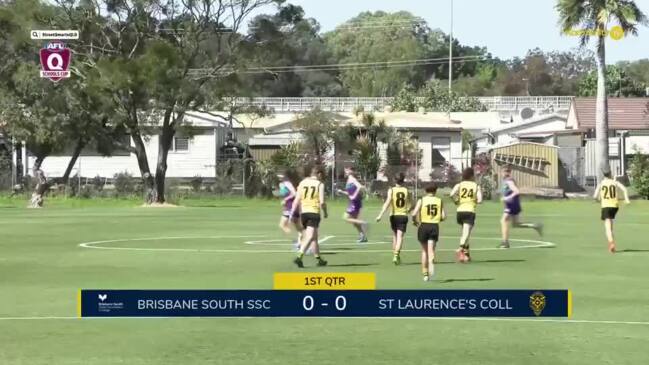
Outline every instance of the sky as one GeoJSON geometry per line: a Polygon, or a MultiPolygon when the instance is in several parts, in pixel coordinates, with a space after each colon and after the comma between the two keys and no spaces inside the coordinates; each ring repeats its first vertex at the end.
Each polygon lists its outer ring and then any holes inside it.
{"type": "MultiPolygon", "coordinates": [[[[558,15],[554,7],[557,0],[287,0],[289,2],[303,7],[307,17],[315,18],[321,25],[323,31],[333,30],[336,26],[364,11],[373,11],[382,10],[388,12],[404,10],[424,19],[432,29],[438,28],[448,34],[450,27],[450,2],[454,3],[453,30],[454,35],[463,45],[476,46],[484,46],[496,57],[505,59],[517,56],[524,57],[528,50],[538,47],[545,51],[566,51],[579,46],[578,37],[562,35],[558,26],[558,15]]],[[[638,37],[628,36],[618,41],[611,40],[607,41],[607,62],[614,63],[623,60],[633,60],[649,58],[649,27],[641,27],[638,37]]],[[[649,0],[634,0],[645,14],[649,15],[649,0]]]]}

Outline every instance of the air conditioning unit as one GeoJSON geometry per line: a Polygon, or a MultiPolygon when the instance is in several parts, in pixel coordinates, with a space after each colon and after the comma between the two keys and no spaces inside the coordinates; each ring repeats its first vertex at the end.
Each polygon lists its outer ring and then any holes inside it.
{"type": "Polygon", "coordinates": [[[521,110],[520,115],[521,119],[525,120],[533,117],[535,113],[534,109],[527,107],[526,107],[521,110]]]}

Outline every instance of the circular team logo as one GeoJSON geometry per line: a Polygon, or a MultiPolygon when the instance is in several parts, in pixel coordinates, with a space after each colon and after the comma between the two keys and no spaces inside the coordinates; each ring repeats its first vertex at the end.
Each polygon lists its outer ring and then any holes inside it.
{"type": "Polygon", "coordinates": [[[620,26],[612,26],[609,32],[611,39],[615,40],[619,40],[623,38],[624,38],[624,31],[622,27],[620,26]]]}
{"type": "Polygon", "coordinates": [[[40,54],[41,70],[40,74],[42,78],[47,78],[54,82],[56,82],[64,78],[70,78],[70,73],[69,68],[71,60],[71,52],[62,41],[51,41],[45,45],[45,47],[40,50],[40,54]]]}

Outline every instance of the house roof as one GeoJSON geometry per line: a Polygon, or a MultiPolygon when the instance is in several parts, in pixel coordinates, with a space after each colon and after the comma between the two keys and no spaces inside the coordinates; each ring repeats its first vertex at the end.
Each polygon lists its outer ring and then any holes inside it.
{"type": "Polygon", "coordinates": [[[558,149],[559,147],[557,146],[531,142],[515,142],[510,144],[494,146],[488,149],[491,150],[495,150],[513,146],[518,145],[531,145],[540,146],[558,149]]]}
{"type": "Polygon", "coordinates": [[[553,113],[551,114],[541,115],[525,120],[515,123],[511,123],[491,130],[488,132],[494,133],[498,133],[517,128],[542,123],[548,120],[558,119],[567,120],[566,116],[558,113],[553,113]]]}
{"type": "Polygon", "coordinates": [[[287,145],[293,142],[297,142],[302,140],[303,136],[298,132],[287,132],[289,133],[265,134],[259,134],[249,139],[248,144],[250,146],[282,146],[287,145]]]}
{"type": "MultiPolygon", "coordinates": [[[[608,97],[608,107],[609,129],[627,129],[632,130],[645,129],[649,129],[649,98],[620,98],[608,97]]],[[[591,129],[595,128],[596,111],[596,98],[574,98],[569,112],[575,117],[576,123],[575,128],[584,129],[591,129]]]]}
{"type": "MultiPolygon", "coordinates": [[[[497,114],[492,112],[456,113],[442,113],[398,112],[380,112],[374,114],[376,120],[384,120],[387,125],[399,129],[451,130],[456,131],[463,129],[488,129],[502,124],[497,114]]],[[[279,113],[259,118],[253,115],[245,114],[233,116],[233,129],[245,128],[262,129],[269,133],[290,130],[293,123],[300,118],[300,114],[292,113],[279,113]]],[[[197,112],[187,112],[185,120],[196,127],[213,127],[221,125],[225,126],[229,125],[228,113],[216,112],[205,113],[197,112]]],[[[337,121],[349,123],[360,123],[360,117],[352,113],[332,113],[332,117],[337,121]]]]}

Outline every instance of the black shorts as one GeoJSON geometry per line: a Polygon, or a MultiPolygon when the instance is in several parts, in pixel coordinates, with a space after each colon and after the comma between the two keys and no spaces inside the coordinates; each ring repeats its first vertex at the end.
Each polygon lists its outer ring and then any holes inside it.
{"type": "Polygon", "coordinates": [[[601,211],[601,220],[604,220],[609,219],[614,220],[619,209],[620,208],[602,208],[601,211]]]}
{"type": "Polygon", "coordinates": [[[457,223],[460,225],[468,224],[473,226],[475,224],[476,214],[472,212],[457,212],[456,219],[457,217],[457,223]]]}
{"type": "Polygon", "coordinates": [[[390,222],[391,228],[393,232],[401,231],[404,233],[406,232],[408,223],[408,217],[404,215],[398,215],[396,216],[390,216],[390,222]]]}
{"type": "Polygon", "coordinates": [[[301,222],[303,227],[308,227],[319,228],[320,220],[321,222],[321,217],[319,214],[315,213],[302,213],[300,217],[301,217],[301,222]]]}
{"type": "Polygon", "coordinates": [[[435,223],[421,223],[418,229],[418,239],[421,244],[426,243],[430,240],[437,242],[439,238],[439,224],[435,223]]]}

